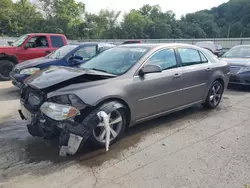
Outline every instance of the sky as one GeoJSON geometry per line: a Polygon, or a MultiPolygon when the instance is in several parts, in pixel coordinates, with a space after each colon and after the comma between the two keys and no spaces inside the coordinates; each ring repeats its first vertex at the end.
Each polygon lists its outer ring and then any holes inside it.
{"type": "Polygon", "coordinates": [[[132,9],[137,9],[141,7],[145,4],[146,4],[154,5],[159,4],[164,12],[165,11],[171,10],[175,13],[177,18],[179,18],[183,15],[205,9],[209,9],[213,7],[215,7],[223,3],[228,2],[228,0],[77,0],[85,3],[87,12],[96,13],[105,8],[114,10],[118,11],[127,12],[132,9]]]}

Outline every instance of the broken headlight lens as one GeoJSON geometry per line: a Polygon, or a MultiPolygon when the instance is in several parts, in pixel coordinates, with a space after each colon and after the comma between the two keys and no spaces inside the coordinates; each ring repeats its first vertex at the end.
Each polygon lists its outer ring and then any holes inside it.
{"type": "Polygon", "coordinates": [[[30,105],[34,108],[40,107],[39,106],[42,102],[43,99],[42,96],[39,95],[35,93],[29,93],[28,97],[28,101],[29,105],[30,105]]]}
{"type": "Polygon", "coordinates": [[[73,94],[68,94],[70,95],[62,95],[56,96],[49,98],[48,102],[52,102],[60,104],[72,106],[80,110],[83,109],[87,106],[79,97],[73,94]]]}
{"type": "Polygon", "coordinates": [[[38,71],[40,71],[40,68],[27,68],[29,69],[25,69],[20,72],[20,74],[29,75],[31,75],[37,72],[38,71]]]}
{"type": "Polygon", "coordinates": [[[75,117],[75,116],[80,115],[80,111],[74,107],[66,105],[59,104],[51,102],[44,102],[40,108],[41,112],[43,113],[50,118],[55,120],[60,121],[75,117]]]}

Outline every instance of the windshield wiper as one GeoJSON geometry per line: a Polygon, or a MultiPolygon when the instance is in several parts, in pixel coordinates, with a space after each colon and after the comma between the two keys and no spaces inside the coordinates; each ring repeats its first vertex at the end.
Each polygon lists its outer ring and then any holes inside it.
{"type": "Polygon", "coordinates": [[[93,68],[89,70],[95,70],[96,71],[108,73],[107,71],[101,69],[93,68]]]}
{"type": "Polygon", "coordinates": [[[90,68],[92,69],[85,69],[88,70],[92,70],[100,72],[103,72],[108,74],[113,77],[114,77],[118,76],[105,70],[94,68],[90,68]]]}

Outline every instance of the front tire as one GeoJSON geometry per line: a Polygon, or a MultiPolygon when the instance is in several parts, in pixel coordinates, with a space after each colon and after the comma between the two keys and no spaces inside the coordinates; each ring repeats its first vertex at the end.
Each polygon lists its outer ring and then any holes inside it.
{"type": "MultiPolygon", "coordinates": [[[[113,144],[121,138],[123,134],[126,127],[127,121],[128,121],[125,108],[118,108],[120,109],[115,109],[108,114],[110,118],[110,126],[111,130],[110,135],[110,145],[113,144]]],[[[92,132],[89,139],[94,146],[101,148],[105,147],[106,132],[103,124],[100,122],[95,128],[92,132]]],[[[100,108],[96,111],[102,111],[102,108],[100,108]]]]}
{"type": "Polygon", "coordinates": [[[215,109],[220,103],[223,93],[224,89],[223,84],[219,81],[214,81],[208,93],[205,103],[204,102],[203,106],[210,109],[215,109]]]}
{"type": "Polygon", "coordinates": [[[13,69],[15,65],[12,61],[6,60],[0,60],[0,81],[6,81],[10,80],[10,76],[9,75],[12,70],[13,69]]]}

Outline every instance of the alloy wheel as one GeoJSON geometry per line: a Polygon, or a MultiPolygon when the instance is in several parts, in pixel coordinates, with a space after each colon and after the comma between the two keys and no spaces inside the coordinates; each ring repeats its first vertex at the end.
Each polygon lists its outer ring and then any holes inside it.
{"type": "Polygon", "coordinates": [[[209,101],[212,106],[217,106],[219,103],[221,99],[222,95],[222,90],[223,90],[222,86],[219,82],[215,84],[214,84],[211,90],[209,98],[209,101]]]}
{"type": "MultiPolygon", "coordinates": [[[[117,110],[116,110],[108,114],[110,120],[109,124],[110,122],[110,142],[112,141],[118,136],[122,129],[123,123],[123,117],[119,111],[117,110]]],[[[93,131],[93,135],[95,139],[99,142],[105,143],[106,141],[106,132],[103,121],[102,123],[101,121],[93,131]]]]}

